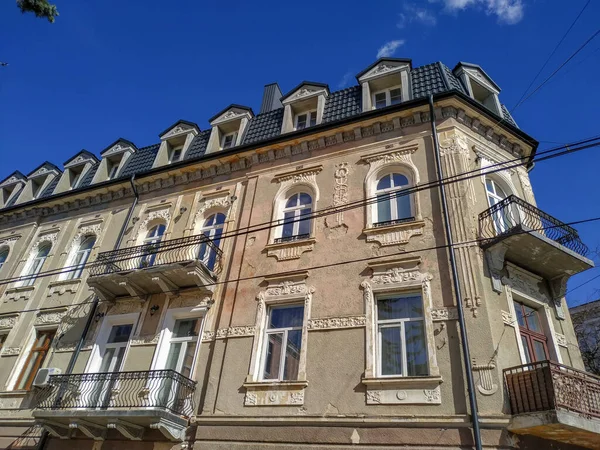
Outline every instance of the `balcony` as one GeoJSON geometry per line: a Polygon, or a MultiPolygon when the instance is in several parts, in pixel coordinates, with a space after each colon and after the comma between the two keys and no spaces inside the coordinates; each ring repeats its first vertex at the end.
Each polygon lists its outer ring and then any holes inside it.
{"type": "Polygon", "coordinates": [[[597,448],[600,441],[600,378],[579,370],[548,361],[543,361],[503,370],[513,417],[509,428],[513,433],[531,435],[556,441],[578,445],[588,448],[597,448]]]}
{"type": "Polygon", "coordinates": [[[593,262],[586,257],[588,250],[581,240],[576,230],[519,198],[512,195],[480,214],[479,219],[481,246],[485,249],[491,249],[497,246],[502,246],[505,251],[504,258],[520,266],[549,279],[566,275],[573,275],[593,267],[593,262]]]}
{"type": "Polygon", "coordinates": [[[194,410],[193,399],[196,383],[172,370],[51,375],[48,384],[39,390],[36,395],[33,415],[37,423],[45,428],[52,436],[63,439],[70,439],[77,429],[86,436],[93,439],[103,439],[109,430],[116,430],[129,439],[140,440],[148,429],[157,429],[171,441],[180,441],[184,439],[189,420],[194,410]]]}
{"type": "Polygon", "coordinates": [[[221,250],[210,239],[203,235],[197,235],[100,253],[90,269],[90,275],[87,281],[89,286],[104,300],[110,300],[122,296],[140,296],[163,292],[167,293],[194,286],[213,292],[216,277],[220,270],[221,250]]]}

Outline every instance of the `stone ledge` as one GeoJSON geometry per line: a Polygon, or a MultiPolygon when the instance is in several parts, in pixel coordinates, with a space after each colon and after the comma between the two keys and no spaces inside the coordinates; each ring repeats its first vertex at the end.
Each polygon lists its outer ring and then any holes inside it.
{"type": "Polygon", "coordinates": [[[313,237],[306,239],[294,241],[268,244],[265,248],[267,252],[267,256],[271,256],[276,257],[278,261],[286,260],[297,259],[305,252],[313,250],[316,239],[313,237]]]}
{"type": "Polygon", "coordinates": [[[425,221],[421,220],[415,220],[415,221],[400,223],[386,226],[365,228],[363,232],[366,236],[366,242],[376,242],[381,246],[402,245],[407,244],[412,236],[422,235],[425,227],[425,221]]]}
{"type": "Polygon", "coordinates": [[[244,406],[287,406],[292,405],[296,406],[304,404],[304,390],[308,385],[308,381],[295,381],[273,382],[246,382],[242,385],[247,389],[244,400],[244,406]]]}
{"type": "Polygon", "coordinates": [[[361,382],[367,386],[366,397],[366,401],[367,405],[387,404],[441,404],[441,398],[440,385],[443,380],[441,376],[430,376],[426,377],[400,377],[378,378],[371,379],[363,378],[361,382]]]}

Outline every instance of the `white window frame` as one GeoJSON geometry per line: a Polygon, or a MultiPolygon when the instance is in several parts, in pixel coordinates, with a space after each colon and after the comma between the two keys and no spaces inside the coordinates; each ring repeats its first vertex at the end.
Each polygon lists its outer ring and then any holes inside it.
{"type": "Polygon", "coordinates": [[[191,319],[198,318],[201,322],[194,356],[190,375],[190,379],[194,380],[196,373],[196,367],[200,350],[202,346],[202,337],[204,330],[208,308],[206,307],[185,307],[183,308],[176,308],[168,309],[162,321],[159,339],[151,366],[151,370],[164,370],[166,366],[167,358],[172,340],[173,331],[176,320],[183,319],[191,319]]]}
{"type": "Polygon", "coordinates": [[[30,277],[26,279],[19,282],[18,285],[20,287],[29,287],[34,285],[38,275],[41,271],[53,248],[52,242],[43,240],[37,244],[35,253],[30,257],[25,266],[21,274],[21,277],[30,277]],[[50,247],[47,255],[41,258],[38,256],[40,249],[41,245],[49,245],[50,247]],[[42,260],[37,270],[33,271],[36,262],[42,260]]]}
{"type": "Polygon", "coordinates": [[[179,162],[183,160],[183,155],[184,157],[183,151],[184,145],[179,145],[181,146],[176,146],[170,149],[169,158],[169,162],[172,163],[179,162]],[[177,151],[179,151],[179,158],[174,160],[174,156],[177,151]]]}
{"type": "MultiPolygon", "coordinates": [[[[282,309],[303,306],[303,315],[305,306],[303,301],[298,301],[284,304],[273,304],[268,306],[265,316],[264,334],[262,348],[262,354],[260,360],[260,365],[259,380],[263,382],[275,382],[298,381],[296,380],[284,380],[285,361],[288,333],[290,331],[302,331],[304,327],[304,316],[303,319],[303,323],[301,326],[280,328],[269,328],[269,319],[273,309],[282,309]],[[281,348],[279,366],[279,373],[277,378],[264,378],[264,369],[267,357],[268,347],[268,339],[270,334],[278,334],[283,333],[282,347],[281,348]]],[[[302,351],[305,344],[304,339],[302,338],[299,358],[301,359],[302,351]]]]}
{"type": "Polygon", "coordinates": [[[92,252],[97,241],[97,235],[90,234],[82,237],[80,241],[69,260],[68,267],[73,266],[79,266],[77,269],[67,272],[65,276],[65,280],[75,280],[80,278],[91,253],[92,252]],[[81,249],[83,243],[89,239],[94,237],[94,242],[92,246],[88,249],[84,250],[81,249]]]}
{"type": "Polygon", "coordinates": [[[422,292],[414,291],[403,291],[396,293],[379,294],[375,296],[375,306],[374,311],[377,330],[376,367],[376,373],[378,378],[386,378],[409,377],[414,375],[407,375],[407,360],[406,343],[405,322],[422,322],[424,331],[423,342],[427,357],[428,362],[427,364],[428,374],[423,376],[430,376],[429,359],[424,313],[420,319],[406,318],[383,320],[379,320],[378,313],[378,301],[392,298],[398,298],[416,296],[418,295],[421,299],[422,311],[425,312],[425,307],[422,292]],[[392,374],[386,375],[382,374],[382,353],[381,355],[382,343],[381,328],[397,328],[400,327],[401,339],[402,363],[402,374],[392,374]]]}
{"type": "Polygon", "coordinates": [[[117,178],[119,174],[120,168],[123,158],[121,157],[118,162],[114,162],[114,163],[109,159],[107,159],[107,180],[113,180],[117,178]],[[113,168],[114,170],[114,175],[113,172],[113,168]]]}
{"type": "MultiPolygon", "coordinates": [[[[376,197],[380,195],[390,194],[414,187],[410,175],[401,171],[397,170],[395,171],[386,171],[381,173],[375,180],[374,196],[376,197]],[[396,174],[401,175],[407,178],[408,184],[403,187],[392,187],[380,190],[376,188],[382,178],[387,176],[391,176],[391,183],[393,183],[393,175],[396,174]]],[[[390,203],[390,210],[391,222],[402,220],[407,220],[409,218],[403,219],[399,218],[396,199],[390,197],[389,201],[390,203]]],[[[378,202],[374,202],[372,209],[372,221],[373,225],[380,222],[378,215],[378,202]]],[[[414,206],[413,199],[414,193],[408,194],[410,207],[410,217],[415,218],[414,206]]]]}
{"type": "Polygon", "coordinates": [[[236,145],[237,137],[238,133],[239,132],[235,131],[223,135],[221,139],[221,143],[220,144],[221,150],[229,149],[235,147],[236,145]],[[226,139],[231,136],[232,137],[231,144],[229,147],[225,147],[226,139]]]}
{"type": "Polygon", "coordinates": [[[311,109],[313,110],[304,111],[295,115],[294,122],[294,130],[299,130],[298,125],[299,120],[300,116],[306,116],[306,125],[302,128],[300,129],[304,129],[312,127],[317,125],[317,109],[311,109]],[[314,113],[315,124],[311,126],[311,118],[314,113]]]}
{"type": "Polygon", "coordinates": [[[400,104],[402,101],[402,92],[401,85],[397,85],[382,90],[376,91],[372,93],[372,109],[378,109],[376,105],[376,96],[379,94],[385,93],[386,104],[385,107],[390,106],[392,105],[391,100],[391,91],[396,89],[400,90],[400,104]]]}
{"type": "Polygon", "coordinates": [[[93,373],[98,372],[101,366],[103,351],[107,343],[108,338],[113,327],[114,326],[132,324],[132,331],[123,356],[123,366],[120,370],[125,366],[130,348],[132,338],[136,335],[140,314],[138,313],[131,313],[127,314],[122,314],[108,315],[104,316],[93,346],[84,373],[93,373]]]}
{"type": "MultiPolygon", "coordinates": [[[[289,195],[285,196],[282,201],[280,210],[278,213],[281,225],[277,228],[276,239],[283,238],[283,231],[285,224],[285,212],[294,212],[294,221],[301,217],[301,210],[310,206],[312,215],[315,211],[314,205],[315,203],[313,193],[307,189],[294,189],[289,192],[289,195]],[[286,208],[286,203],[292,196],[296,195],[300,196],[302,194],[310,195],[311,203],[308,205],[299,205],[292,207],[286,208]]],[[[293,222],[293,235],[289,238],[293,238],[299,236],[300,221],[293,222]]],[[[313,227],[314,219],[309,217],[309,238],[313,236],[313,227]]]]}

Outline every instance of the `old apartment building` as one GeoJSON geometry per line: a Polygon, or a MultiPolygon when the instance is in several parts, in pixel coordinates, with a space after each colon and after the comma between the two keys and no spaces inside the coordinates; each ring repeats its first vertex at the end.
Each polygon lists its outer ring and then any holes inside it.
{"type": "Polygon", "coordinates": [[[26,176],[17,170],[0,184],[0,448],[93,449],[314,449],[467,448],[475,442],[466,375],[471,372],[482,440],[485,448],[598,448],[600,424],[600,382],[585,373],[564,296],[567,278],[593,266],[576,231],[537,208],[529,177],[538,142],[519,129],[500,100],[500,87],[476,64],[459,63],[453,70],[440,62],[414,67],[409,59],[384,58],[359,73],[354,86],[332,93],[326,83],[304,81],[283,96],[277,84],[266,85],[260,112],[233,103],[202,124],[181,120],[159,133],[159,142],[143,148],[121,137],[97,154],[83,150],[59,167],[47,161],[26,176]],[[465,174],[444,184],[460,289],[455,293],[437,162],[444,178],[465,174]],[[457,305],[462,308],[471,353],[466,371],[457,305]]]}

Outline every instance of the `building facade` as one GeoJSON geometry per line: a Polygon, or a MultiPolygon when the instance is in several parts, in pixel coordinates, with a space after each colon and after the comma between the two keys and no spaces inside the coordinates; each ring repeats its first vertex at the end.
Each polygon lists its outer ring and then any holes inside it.
{"type": "Polygon", "coordinates": [[[589,372],[600,376],[600,300],[596,300],[574,307],[570,308],[575,333],[577,337],[585,368],[589,372]]]}
{"type": "Polygon", "coordinates": [[[518,128],[499,98],[500,89],[479,65],[460,63],[452,70],[440,62],[414,68],[410,59],[380,59],[357,75],[357,85],[332,93],[326,84],[305,81],[283,96],[277,84],[266,85],[260,113],[234,103],[210,119],[208,129],[182,119],[161,133],[157,144],[141,148],[121,137],[97,155],[83,150],[64,163],[62,170],[48,161],[26,176],[17,171],[0,184],[0,448],[9,448],[154,449],[363,448],[464,448],[474,445],[457,304],[464,312],[482,441],[486,448],[593,448],[598,439],[598,403],[581,406],[574,391],[598,384],[585,373],[564,296],[568,277],[593,266],[575,230],[538,209],[528,176],[538,143],[518,128]],[[436,161],[440,157],[462,304],[454,290],[436,161]],[[434,119],[439,146],[432,139],[434,119]],[[533,402],[526,395],[539,391],[533,402]]]}

